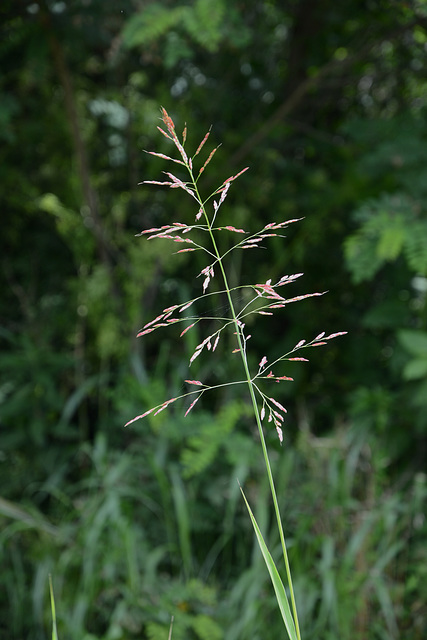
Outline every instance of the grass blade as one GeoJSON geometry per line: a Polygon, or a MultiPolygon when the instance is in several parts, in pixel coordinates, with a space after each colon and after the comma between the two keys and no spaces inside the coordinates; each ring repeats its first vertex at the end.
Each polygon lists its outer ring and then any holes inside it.
{"type": "Polygon", "coordinates": [[[168,640],[172,640],[172,633],[174,618],[174,616],[172,616],[171,619],[170,629],[169,631],[168,640]]]}
{"type": "Polygon", "coordinates": [[[263,556],[272,581],[276,596],[277,601],[283,618],[288,635],[290,640],[298,640],[294,621],[291,612],[285,589],[272,557],[266,545],[260,530],[248,502],[242,489],[241,489],[258,541],[263,556]]]}
{"type": "Polygon", "coordinates": [[[51,575],[49,573],[49,580],[50,598],[51,602],[52,622],[52,640],[58,640],[57,628],[56,623],[56,614],[54,596],[53,590],[52,579],[51,575]]]}

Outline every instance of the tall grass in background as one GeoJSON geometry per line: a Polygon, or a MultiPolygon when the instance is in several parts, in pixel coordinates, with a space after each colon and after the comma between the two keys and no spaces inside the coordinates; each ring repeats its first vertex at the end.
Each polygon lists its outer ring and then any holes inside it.
{"type": "MultiPolygon", "coordinates": [[[[110,640],[114,638],[164,640],[168,637],[171,614],[174,618],[173,640],[263,640],[267,637],[281,637],[282,629],[274,598],[256,541],[251,540],[250,521],[244,517],[236,476],[250,493],[251,505],[275,559],[281,557],[278,531],[270,521],[269,489],[252,433],[241,431],[248,422],[222,432],[222,445],[209,463],[194,446],[196,437],[205,444],[210,429],[220,432],[232,410],[213,416],[203,411],[165,421],[158,415],[155,432],[147,423],[136,435],[141,439],[122,452],[112,448],[100,437],[83,459],[88,473],[86,481],[51,493],[52,507],[48,515],[58,526],[47,526],[46,515],[1,502],[0,561],[0,599],[3,624],[0,636],[6,640],[21,638],[44,640],[51,637],[52,615],[46,588],[49,572],[53,575],[59,640],[110,640]],[[220,545],[222,561],[214,563],[220,545]]],[[[427,498],[426,476],[419,473],[404,486],[390,483],[387,474],[387,458],[377,440],[355,419],[352,425],[338,424],[332,436],[313,437],[302,411],[296,442],[272,455],[271,465],[281,503],[286,502],[286,525],[290,535],[290,555],[302,636],[308,640],[401,640],[424,640],[427,598],[425,505],[427,498]]]]}
{"type": "Polygon", "coordinates": [[[241,490],[275,593],[289,640],[302,640],[286,541],[264,432],[264,428],[274,427],[282,444],[286,409],[278,399],[265,390],[273,383],[287,383],[293,379],[284,373],[284,362],[308,360],[296,354],[310,347],[318,347],[347,332],[336,332],[328,335],[323,331],[308,342],[303,338],[286,353],[276,356],[269,362],[265,355],[258,354],[259,366],[253,370],[248,355],[249,333],[246,326],[248,319],[254,316],[271,316],[288,305],[324,293],[315,293],[286,297],[281,290],[302,277],[302,273],[283,276],[275,282],[268,278],[267,282],[230,284],[229,259],[237,251],[255,251],[268,244],[270,238],[282,237],[283,230],[299,219],[269,222],[262,229],[246,231],[233,225],[232,215],[225,219],[221,210],[233,182],[247,171],[248,167],[228,178],[210,194],[204,195],[199,187],[199,181],[218,148],[211,150],[203,164],[196,168],[196,159],[202,151],[209,137],[207,133],[191,157],[185,150],[187,131],[185,126],[181,139],[177,135],[174,122],[165,109],[161,109],[165,129],[158,127],[161,133],[176,147],[179,157],[175,158],[152,151],[148,153],[174,163],[184,175],[179,175],[166,171],[167,181],[146,180],[141,184],[151,184],[183,189],[195,202],[195,222],[191,224],[176,221],[140,232],[150,240],[169,240],[182,246],[176,253],[202,252],[208,261],[198,274],[202,281],[202,294],[183,303],[168,306],[153,320],[145,324],[139,333],[139,337],[175,324],[182,324],[181,337],[200,323],[215,324],[214,330],[197,345],[189,361],[190,366],[203,352],[215,353],[220,341],[226,342],[225,350],[240,356],[243,378],[214,384],[194,379],[184,380],[191,390],[162,402],[129,421],[128,425],[151,414],[156,415],[178,400],[190,400],[185,417],[205,393],[228,386],[243,385],[248,390],[260,440],[267,478],[280,540],[286,577],[284,584],[242,487],[241,490]],[[227,300],[225,315],[216,315],[212,302],[219,294],[227,300]],[[218,236],[225,234],[232,238],[224,250],[218,236]],[[211,311],[202,315],[196,311],[202,301],[211,311]],[[228,332],[233,335],[231,341],[223,336],[228,332]]]}

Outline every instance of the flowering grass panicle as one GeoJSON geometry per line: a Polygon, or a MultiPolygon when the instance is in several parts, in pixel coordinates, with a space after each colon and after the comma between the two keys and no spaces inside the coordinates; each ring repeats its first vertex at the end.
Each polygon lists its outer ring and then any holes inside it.
{"type": "Polygon", "coordinates": [[[174,145],[178,152],[178,158],[151,151],[147,153],[178,165],[186,171],[185,179],[165,170],[167,181],[147,180],[139,184],[150,184],[183,190],[197,203],[194,224],[176,222],[142,231],[139,235],[151,240],[167,240],[181,246],[176,253],[200,251],[206,255],[207,264],[198,275],[201,279],[202,294],[186,302],[167,307],[155,318],[144,325],[137,335],[142,336],[177,323],[185,325],[180,334],[182,336],[199,324],[215,318],[218,327],[197,345],[189,360],[189,366],[205,351],[215,351],[224,332],[229,329],[234,336],[232,353],[240,354],[242,365],[242,379],[214,385],[193,379],[184,380],[191,390],[145,411],[128,422],[126,426],[150,414],[156,415],[178,400],[190,399],[185,415],[189,413],[205,393],[227,385],[247,385],[258,429],[281,542],[291,603],[289,606],[287,593],[247,501],[243,494],[254,529],[271,578],[288,637],[292,640],[300,640],[298,617],[281,518],[263,430],[263,422],[273,425],[282,444],[286,409],[278,399],[264,391],[260,383],[282,383],[292,381],[291,377],[282,374],[278,366],[287,361],[308,361],[305,357],[296,354],[308,348],[325,345],[330,340],[347,332],[338,332],[327,335],[323,331],[310,341],[302,339],[287,352],[268,362],[266,355],[261,355],[257,371],[250,371],[247,348],[250,337],[245,328],[249,316],[271,316],[288,305],[312,297],[322,296],[325,292],[311,293],[289,297],[282,293],[284,287],[292,284],[304,274],[283,275],[276,283],[270,279],[263,283],[244,283],[230,287],[224,259],[234,251],[258,249],[272,237],[282,237],[283,230],[302,219],[298,218],[277,222],[273,220],[257,231],[248,231],[220,221],[222,207],[234,181],[247,171],[248,166],[222,182],[220,186],[206,197],[202,197],[199,188],[199,180],[219,147],[212,148],[197,173],[194,165],[209,139],[210,129],[191,157],[185,150],[187,131],[186,125],[179,140],[174,122],[163,107],[162,118],[165,128],[158,127],[159,131],[174,145]],[[199,301],[220,294],[227,296],[229,316],[204,315],[200,316],[187,310],[195,309],[199,301]],[[219,249],[218,236],[225,233],[235,238],[230,247],[223,252],[219,249]],[[209,290],[212,282],[215,278],[219,279],[215,292],[209,290]],[[239,305],[243,289],[246,293],[243,306],[239,305]]]}

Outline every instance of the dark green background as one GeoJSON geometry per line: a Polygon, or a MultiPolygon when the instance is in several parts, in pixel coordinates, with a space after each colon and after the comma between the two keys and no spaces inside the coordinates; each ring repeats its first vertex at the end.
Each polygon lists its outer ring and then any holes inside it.
{"type": "Polygon", "coordinates": [[[233,184],[221,213],[223,223],[255,231],[269,222],[304,217],[260,252],[245,252],[230,266],[233,282],[260,282],[303,271],[291,294],[328,290],[325,296],[302,301],[251,326],[250,359],[255,369],[262,355],[271,359],[321,332],[348,331],[348,335],[309,353],[310,363],[290,365],[279,373],[296,378],[275,395],[288,409],[282,448],[273,429],[267,433],[287,537],[305,640],[424,639],[426,620],[427,305],[427,8],[424,1],[252,1],[3,0],[0,18],[0,349],[0,636],[6,640],[49,638],[48,573],[53,573],[60,637],[81,640],[167,639],[171,614],[175,616],[174,639],[239,640],[285,637],[268,577],[258,551],[236,479],[242,483],[275,557],[279,552],[257,437],[246,396],[229,389],[206,397],[186,419],[181,405],[123,429],[126,420],[183,391],[184,378],[224,382],[240,375],[228,350],[200,356],[189,371],[188,358],[205,335],[200,325],[180,340],[174,327],[137,340],[136,332],[165,308],[200,293],[200,254],[175,256],[168,244],[135,237],[142,229],[175,221],[193,222],[196,210],[184,192],[137,185],[143,180],[158,180],[168,164],[143,150],[173,151],[157,129],[162,105],[175,120],[178,132],[188,125],[187,149],[191,154],[212,124],[204,155],[221,143],[200,184],[205,195],[246,166],[251,169],[233,184]]]}

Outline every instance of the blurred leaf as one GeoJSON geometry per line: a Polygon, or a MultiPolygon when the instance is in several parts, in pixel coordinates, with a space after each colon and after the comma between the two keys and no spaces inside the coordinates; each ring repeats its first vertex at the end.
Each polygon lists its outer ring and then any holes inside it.
{"type": "Polygon", "coordinates": [[[180,22],[187,11],[187,7],[177,7],[173,9],[163,6],[157,2],[148,4],[142,11],[134,15],[127,21],[122,33],[123,43],[128,49],[137,46],[146,46],[161,37],[180,22]]]}
{"type": "Polygon", "coordinates": [[[414,359],[407,363],[404,368],[403,373],[404,379],[408,380],[412,380],[422,378],[427,376],[427,356],[423,359],[414,359]]]}
{"type": "Polygon", "coordinates": [[[401,252],[406,236],[403,219],[398,220],[394,219],[394,226],[383,229],[382,233],[379,240],[377,248],[378,257],[387,261],[395,260],[401,252]]]}
{"type": "Polygon", "coordinates": [[[412,355],[420,357],[421,356],[427,356],[427,332],[416,330],[402,330],[397,333],[399,341],[406,350],[412,355]]]}

